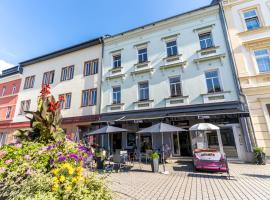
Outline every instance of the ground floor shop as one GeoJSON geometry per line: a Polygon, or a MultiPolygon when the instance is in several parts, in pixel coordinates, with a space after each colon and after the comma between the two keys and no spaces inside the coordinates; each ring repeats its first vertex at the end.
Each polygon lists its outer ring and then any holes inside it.
{"type": "MultiPolygon", "coordinates": [[[[149,127],[155,123],[162,122],[170,124],[188,130],[192,125],[203,122],[215,124],[221,128],[222,141],[224,146],[224,150],[228,157],[235,158],[242,160],[249,160],[252,147],[252,138],[250,133],[248,121],[249,115],[248,113],[240,109],[239,103],[235,102],[233,103],[224,103],[208,105],[199,105],[193,106],[172,108],[152,109],[142,111],[138,111],[115,113],[107,113],[102,115],[98,123],[99,127],[107,124],[128,130],[127,132],[110,134],[95,137],[95,141],[99,143],[103,147],[107,148],[109,139],[109,145],[114,152],[117,149],[123,149],[131,151],[133,148],[141,152],[145,152],[150,149],[159,151],[162,149],[162,145],[170,152],[170,157],[188,156],[192,155],[190,132],[164,133],[164,140],[162,144],[161,134],[136,134],[140,130],[149,127]]],[[[212,148],[218,148],[218,142],[216,134],[210,131],[207,134],[208,146],[212,148]]]]}

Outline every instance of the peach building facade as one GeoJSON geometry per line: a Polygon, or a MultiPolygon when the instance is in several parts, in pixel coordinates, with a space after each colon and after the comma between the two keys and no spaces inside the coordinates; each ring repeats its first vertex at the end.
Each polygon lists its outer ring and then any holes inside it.
{"type": "Polygon", "coordinates": [[[270,0],[225,0],[221,2],[223,12],[224,12],[232,48],[240,82],[243,93],[246,97],[250,113],[256,140],[257,146],[263,147],[268,156],[270,156],[270,0]]]}

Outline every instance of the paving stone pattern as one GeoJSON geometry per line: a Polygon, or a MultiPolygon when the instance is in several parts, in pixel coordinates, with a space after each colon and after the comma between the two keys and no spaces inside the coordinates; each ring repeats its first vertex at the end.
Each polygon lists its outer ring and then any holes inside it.
{"type": "Polygon", "coordinates": [[[229,163],[231,178],[229,181],[226,174],[222,174],[199,172],[194,172],[190,162],[180,162],[180,164],[166,164],[166,168],[170,173],[168,176],[160,173],[151,173],[149,165],[142,165],[136,164],[127,172],[114,173],[109,176],[109,184],[114,193],[114,200],[120,200],[185,200],[241,200],[270,200],[270,165],[260,166],[248,164],[229,163]]]}

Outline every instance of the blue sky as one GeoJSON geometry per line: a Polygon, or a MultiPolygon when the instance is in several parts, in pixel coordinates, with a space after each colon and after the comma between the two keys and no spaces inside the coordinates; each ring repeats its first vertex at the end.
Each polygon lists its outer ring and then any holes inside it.
{"type": "Polygon", "coordinates": [[[47,53],[106,34],[114,34],[120,32],[158,20],[209,4],[211,0],[94,0],[48,0],[44,1],[40,0],[0,0],[0,70],[15,65],[20,62],[47,53]]]}

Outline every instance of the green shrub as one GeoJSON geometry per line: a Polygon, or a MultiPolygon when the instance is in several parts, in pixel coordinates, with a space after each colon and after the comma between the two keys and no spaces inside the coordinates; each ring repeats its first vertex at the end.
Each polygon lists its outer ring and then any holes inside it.
{"type": "Polygon", "coordinates": [[[156,152],[152,152],[150,155],[150,157],[152,160],[157,159],[159,159],[159,154],[156,152]]]}

